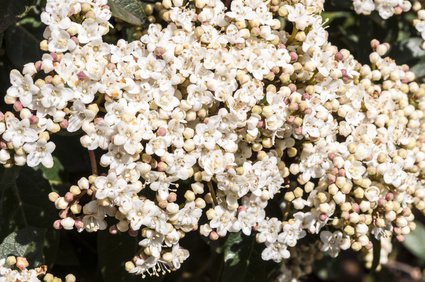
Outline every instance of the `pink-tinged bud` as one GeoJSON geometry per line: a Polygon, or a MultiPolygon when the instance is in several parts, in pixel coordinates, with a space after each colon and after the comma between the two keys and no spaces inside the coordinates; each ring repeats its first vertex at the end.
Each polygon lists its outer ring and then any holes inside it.
{"type": "Polygon", "coordinates": [[[345,177],[346,174],[345,169],[339,169],[338,173],[338,177],[339,176],[345,177]]]}
{"type": "Polygon", "coordinates": [[[344,58],[343,54],[341,52],[337,52],[335,55],[335,59],[338,61],[342,61],[344,58]]]}
{"type": "Polygon", "coordinates": [[[20,112],[23,108],[23,106],[21,102],[20,101],[16,101],[13,106],[13,108],[16,112],[20,112]]]}
{"type": "Polygon", "coordinates": [[[169,202],[175,202],[177,199],[177,194],[173,192],[172,192],[168,195],[167,200],[169,202]]]}
{"type": "Polygon", "coordinates": [[[297,90],[297,86],[296,85],[291,83],[291,84],[288,85],[288,86],[292,92],[295,92],[297,90]]]}
{"type": "Polygon", "coordinates": [[[29,264],[26,258],[22,257],[17,257],[16,259],[17,261],[15,265],[16,265],[16,267],[22,271],[26,269],[29,265],[29,264]]]}
{"type": "Polygon", "coordinates": [[[41,70],[42,62],[41,61],[37,61],[36,63],[35,61],[35,67],[37,71],[37,72],[41,70]]]}
{"type": "Polygon", "coordinates": [[[405,236],[403,235],[397,235],[396,238],[399,242],[403,242],[405,240],[405,236]]]}
{"type": "Polygon", "coordinates": [[[60,122],[60,127],[64,129],[66,129],[67,128],[69,124],[68,120],[64,120],[60,122]]]}
{"type": "Polygon", "coordinates": [[[372,49],[376,49],[380,44],[380,42],[378,40],[374,39],[371,41],[371,45],[372,49]]]}
{"type": "Polygon", "coordinates": [[[61,210],[59,213],[59,217],[62,219],[66,218],[68,215],[68,209],[63,209],[65,210],[61,210]]]}
{"type": "Polygon", "coordinates": [[[299,107],[299,104],[297,103],[291,103],[290,107],[292,108],[289,108],[293,111],[298,111],[299,107]]]}
{"type": "Polygon", "coordinates": [[[298,128],[295,128],[294,132],[295,130],[295,134],[300,135],[302,134],[302,128],[300,127],[296,127],[298,128]]]}
{"type": "Polygon", "coordinates": [[[0,142],[0,149],[7,149],[7,144],[5,142],[1,141],[0,142]]]}
{"type": "Polygon", "coordinates": [[[105,120],[103,118],[97,117],[99,118],[95,118],[94,123],[96,125],[102,124],[101,123],[105,120]]]}
{"type": "Polygon", "coordinates": [[[337,173],[338,175],[339,169],[335,167],[333,168],[332,169],[332,174],[336,175],[337,173]]]}
{"type": "Polygon", "coordinates": [[[78,230],[80,230],[84,228],[84,222],[80,219],[76,219],[74,223],[75,228],[78,230]]]}
{"type": "Polygon", "coordinates": [[[263,122],[265,121],[262,120],[258,121],[257,126],[259,128],[263,128],[265,123],[263,122]]]}
{"type": "Polygon", "coordinates": [[[327,182],[330,184],[332,184],[336,182],[336,176],[332,174],[328,174],[328,178],[327,182]]]}
{"type": "Polygon", "coordinates": [[[166,51],[163,47],[156,47],[154,50],[154,55],[158,57],[158,58],[162,58],[163,54],[164,55],[166,51]]]}
{"type": "Polygon", "coordinates": [[[71,40],[75,42],[75,44],[79,45],[79,41],[77,37],[73,36],[72,35],[71,40]]]}
{"type": "Polygon", "coordinates": [[[311,99],[311,95],[307,93],[303,93],[302,95],[302,99],[304,100],[308,100],[311,99]]]}
{"type": "Polygon", "coordinates": [[[369,250],[373,248],[373,245],[371,241],[370,240],[366,246],[367,249],[369,250]]]}
{"type": "Polygon", "coordinates": [[[31,124],[35,125],[33,124],[38,124],[39,120],[39,118],[37,116],[33,115],[28,119],[30,120],[30,124],[31,124]]]}
{"type": "Polygon", "coordinates": [[[64,197],[65,198],[65,202],[66,201],[69,203],[73,201],[74,200],[74,196],[71,192],[67,192],[64,197]]]}
{"type": "Polygon", "coordinates": [[[206,117],[203,121],[204,124],[208,124],[209,119],[207,118],[206,117]]]}
{"type": "Polygon", "coordinates": [[[312,109],[311,108],[307,108],[304,110],[304,114],[307,115],[311,114],[312,113],[312,109]]]}
{"type": "Polygon", "coordinates": [[[279,49],[286,49],[286,45],[282,43],[281,42],[278,46],[279,49]]]}
{"type": "Polygon", "coordinates": [[[113,235],[114,235],[118,234],[118,230],[116,226],[114,225],[109,228],[109,233],[113,235]]]}
{"type": "Polygon", "coordinates": [[[0,111],[0,122],[4,121],[4,113],[0,111]]]}
{"type": "Polygon", "coordinates": [[[285,99],[284,97],[284,102],[287,106],[291,101],[290,98],[286,97],[285,99]]]}
{"type": "Polygon", "coordinates": [[[292,51],[291,53],[290,51],[290,57],[292,62],[299,60],[298,59],[298,54],[296,52],[292,51]]]}
{"type": "Polygon", "coordinates": [[[161,161],[162,162],[158,162],[157,167],[158,171],[162,172],[166,171],[167,167],[166,163],[165,163],[161,161]]]}
{"type": "Polygon", "coordinates": [[[342,69],[340,70],[343,77],[347,76],[347,70],[346,69],[342,69]]]}
{"type": "Polygon", "coordinates": [[[212,231],[211,231],[209,235],[209,239],[214,241],[217,240],[218,240],[219,236],[217,233],[218,232],[212,231]]]}
{"type": "Polygon", "coordinates": [[[385,195],[385,199],[388,201],[390,201],[394,199],[394,194],[390,192],[385,195]]]}
{"type": "Polygon", "coordinates": [[[322,212],[319,216],[319,218],[322,222],[323,221],[327,220],[328,216],[327,214],[323,213],[322,212]]]}
{"type": "Polygon", "coordinates": [[[156,131],[157,136],[165,136],[166,134],[166,129],[162,127],[160,127],[159,129],[158,127],[157,133],[156,131]]]}
{"type": "Polygon", "coordinates": [[[45,82],[48,84],[51,84],[53,80],[52,76],[48,75],[50,76],[46,76],[45,78],[45,82]]]}
{"type": "Polygon", "coordinates": [[[379,206],[386,206],[384,205],[388,202],[383,198],[379,198],[378,203],[379,206]]]}
{"type": "Polygon", "coordinates": [[[352,206],[352,210],[357,213],[361,212],[360,211],[360,207],[357,203],[353,203],[352,206]]]}
{"type": "Polygon", "coordinates": [[[107,67],[109,70],[113,70],[116,69],[116,65],[113,63],[109,63],[107,66],[107,67]]]}
{"type": "Polygon", "coordinates": [[[138,235],[138,231],[136,230],[129,229],[128,232],[129,236],[133,237],[137,237],[138,235]]]}
{"type": "Polygon", "coordinates": [[[61,221],[62,220],[57,219],[59,220],[55,220],[53,224],[53,228],[57,230],[60,230],[62,228],[61,221]]]}
{"type": "Polygon", "coordinates": [[[407,78],[403,78],[401,81],[402,83],[406,83],[406,84],[410,82],[411,81],[407,78]]]}
{"type": "Polygon", "coordinates": [[[335,159],[336,155],[335,153],[329,153],[328,156],[329,159],[333,161],[335,159]]]}
{"type": "Polygon", "coordinates": [[[246,206],[242,206],[244,205],[238,207],[238,211],[239,213],[243,211],[246,211],[246,206]]]}
{"type": "Polygon", "coordinates": [[[53,61],[57,61],[58,57],[58,55],[57,54],[53,52],[53,53],[50,54],[52,58],[53,61]]]}
{"type": "Polygon", "coordinates": [[[79,80],[84,80],[88,77],[87,76],[84,71],[81,71],[77,73],[77,76],[79,80]]]}

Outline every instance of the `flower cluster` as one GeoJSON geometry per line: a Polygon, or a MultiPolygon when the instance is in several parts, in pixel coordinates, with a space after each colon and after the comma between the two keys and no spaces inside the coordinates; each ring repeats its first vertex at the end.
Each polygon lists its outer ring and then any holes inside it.
{"type": "Polygon", "coordinates": [[[353,4],[355,11],[359,14],[370,15],[373,11],[377,11],[383,19],[387,19],[394,15],[398,15],[402,13],[410,10],[412,6],[411,2],[407,0],[353,0],[353,4]]]}
{"type": "MultiPolygon", "coordinates": [[[[141,39],[129,43],[121,39],[115,44],[104,43],[101,37],[108,32],[110,12],[104,0],[49,0],[41,18],[47,27],[41,47],[46,52],[41,61],[27,64],[22,72],[11,71],[12,86],[4,99],[18,114],[8,112],[0,116],[0,162],[5,165],[51,166],[54,147],[49,136],[61,130],[81,135],[81,145],[92,152],[96,149],[104,173],[83,177],[63,196],[53,193],[48,196],[60,211],[55,227],[90,232],[108,229],[112,233],[124,232],[139,238],[140,251],[125,266],[129,272],[143,275],[163,273],[177,269],[190,253],[178,243],[187,233],[196,230],[213,241],[232,232],[241,232],[264,245],[262,259],[289,263],[282,270],[281,279],[286,280],[309,272],[314,258],[302,259],[305,249],[335,257],[343,250],[367,251],[372,248],[372,239],[394,235],[399,241],[415,227],[412,206],[425,212],[425,86],[415,82],[415,76],[406,65],[400,66],[386,56],[390,45],[373,40],[369,65],[362,65],[346,50],[339,50],[329,42],[321,17],[324,1],[262,1],[232,0],[229,11],[219,0],[197,0],[189,5],[178,0],[166,0],[148,9],[157,22],[150,24],[141,39]]],[[[398,6],[407,8],[407,3],[378,6],[381,11],[398,6]]]]}

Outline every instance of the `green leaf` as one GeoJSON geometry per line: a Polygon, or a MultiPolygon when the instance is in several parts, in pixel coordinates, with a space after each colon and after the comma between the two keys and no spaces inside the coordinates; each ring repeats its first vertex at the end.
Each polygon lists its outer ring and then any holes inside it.
{"type": "Polygon", "coordinates": [[[403,244],[410,252],[420,259],[425,262],[425,227],[422,223],[418,222],[416,222],[416,229],[409,234],[405,236],[405,240],[403,244]]]}
{"type": "Polygon", "coordinates": [[[17,17],[21,14],[26,10],[26,6],[30,4],[31,1],[27,0],[18,0],[20,1],[12,0],[3,0],[1,1],[0,10],[0,33],[4,32],[9,26],[13,24],[17,21],[17,17]]]}
{"type": "MultiPolygon", "coordinates": [[[[0,221],[0,238],[2,239],[11,233],[27,227],[32,226],[41,230],[48,230],[45,232],[46,238],[41,244],[44,248],[45,261],[50,263],[54,262],[58,248],[58,241],[59,235],[57,231],[52,228],[53,221],[57,218],[57,214],[53,204],[48,199],[48,195],[52,190],[48,181],[44,179],[41,172],[27,167],[20,168],[14,167],[10,169],[0,169],[3,173],[0,183],[1,192],[0,221]]],[[[40,258],[38,258],[35,262],[40,262],[40,258]]]]}
{"type": "Polygon", "coordinates": [[[224,265],[220,281],[227,282],[246,282],[265,281],[269,281],[273,273],[273,269],[277,267],[277,264],[270,262],[266,262],[261,259],[261,253],[260,246],[255,241],[255,236],[245,236],[240,233],[230,233],[225,243],[223,255],[224,265]]]}
{"type": "Polygon", "coordinates": [[[6,48],[6,53],[9,59],[14,66],[20,68],[25,64],[29,62],[38,60],[42,57],[42,53],[39,47],[40,40],[30,32],[24,27],[19,25],[15,25],[7,30],[5,38],[6,48]]]}
{"type": "Polygon", "coordinates": [[[56,185],[63,184],[62,177],[61,179],[61,174],[64,170],[64,168],[62,164],[58,158],[54,157],[54,166],[51,168],[47,168],[43,166],[39,166],[37,169],[41,170],[43,173],[43,177],[48,180],[51,185],[56,185]]]}
{"type": "Polygon", "coordinates": [[[133,25],[140,26],[144,24],[146,16],[144,10],[142,2],[137,0],[109,0],[108,3],[111,9],[113,16],[123,21],[133,25]]]}
{"type": "Polygon", "coordinates": [[[10,255],[26,257],[33,266],[37,266],[43,263],[43,244],[46,231],[45,229],[32,227],[28,227],[12,233],[6,237],[0,245],[0,257],[4,258],[10,255]]]}

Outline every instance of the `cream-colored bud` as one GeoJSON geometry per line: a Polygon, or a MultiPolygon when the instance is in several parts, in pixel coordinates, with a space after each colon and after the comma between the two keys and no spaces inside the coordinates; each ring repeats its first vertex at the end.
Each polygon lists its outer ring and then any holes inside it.
{"type": "Polygon", "coordinates": [[[184,195],[185,199],[190,202],[194,201],[196,197],[195,196],[194,192],[190,190],[187,190],[184,195]]]}
{"type": "Polygon", "coordinates": [[[216,213],[214,209],[209,209],[206,213],[206,215],[209,221],[210,220],[211,220],[215,218],[216,217],[216,213]]]}

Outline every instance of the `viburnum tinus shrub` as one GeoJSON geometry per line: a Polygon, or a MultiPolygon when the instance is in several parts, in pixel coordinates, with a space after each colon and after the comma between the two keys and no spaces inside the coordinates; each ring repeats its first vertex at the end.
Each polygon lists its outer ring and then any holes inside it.
{"type": "MultiPolygon", "coordinates": [[[[48,0],[40,18],[46,27],[40,46],[44,53],[40,60],[26,64],[22,71],[14,70],[10,73],[11,85],[4,99],[14,110],[0,114],[0,163],[7,168],[14,166],[54,166],[52,154],[56,146],[50,136],[65,132],[79,134],[81,146],[89,150],[92,172],[74,183],[65,194],[51,193],[49,198],[60,212],[53,228],[91,232],[106,230],[113,234],[122,233],[138,238],[139,252],[129,255],[125,267],[131,274],[156,275],[179,269],[190,254],[180,241],[188,232],[196,232],[214,241],[233,233],[254,237],[262,249],[260,258],[282,264],[277,281],[293,281],[312,271],[312,264],[325,254],[335,258],[342,251],[350,249],[363,253],[368,265],[385,263],[391,250],[391,238],[401,241],[415,228],[413,208],[425,211],[425,85],[418,83],[408,65],[398,65],[386,55],[390,45],[373,40],[369,64],[361,64],[345,49],[340,50],[329,42],[321,15],[325,1],[235,0],[223,2],[216,0],[176,1],[166,0],[145,7],[149,22],[140,32],[140,38],[130,42],[120,39],[113,43],[103,41],[111,27],[111,11],[106,0],[48,0]],[[373,249],[381,253],[377,260],[372,254],[373,249]]],[[[383,19],[411,9],[410,1],[356,1],[352,2],[357,13],[369,14],[375,9],[383,19]]],[[[14,269],[0,264],[0,277],[14,277],[27,268],[14,269]]],[[[415,3],[419,15],[414,25],[422,33],[423,10],[415,3]]]]}

